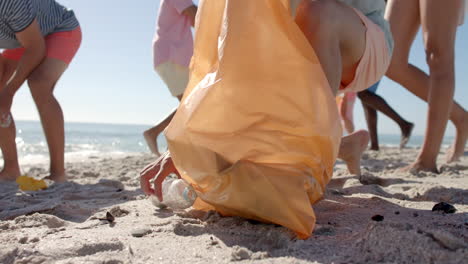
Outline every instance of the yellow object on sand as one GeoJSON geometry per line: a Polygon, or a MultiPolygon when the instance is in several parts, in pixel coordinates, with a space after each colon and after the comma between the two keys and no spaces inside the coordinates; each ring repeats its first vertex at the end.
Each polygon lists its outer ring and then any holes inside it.
{"type": "Polygon", "coordinates": [[[36,191],[45,189],[48,187],[45,181],[41,179],[41,180],[36,179],[32,177],[26,175],[22,175],[24,176],[21,176],[16,179],[16,183],[18,184],[20,189],[23,191],[36,191]]]}
{"type": "Polygon", "coordinates": [[[199,5],[193,58],[191,62],[191,77],[180,106],[166,133],[169,148],[175,164],[182,177],[193,186],[199,197],[193,206],[197,209],[206,210],[214,209],[224,215],[234,215],[282,225],[294,231],[301,238],[309,238],[316,223],[312,204],[322,198],[326,184],[331,178],[341,136],[341,128],[336,103],[317,56],[289,13],[287,0],[201,0],[199,5]]]}

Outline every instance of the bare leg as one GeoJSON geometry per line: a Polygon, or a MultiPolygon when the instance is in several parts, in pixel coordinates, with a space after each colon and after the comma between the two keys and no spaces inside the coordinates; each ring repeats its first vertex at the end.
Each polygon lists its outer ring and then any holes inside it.
{"type": "Polygon", "coordinates": [[[12,181],[16,180],[16,178],[20,176],[20,169],[18,161],[17,150],[15,141],[16,133],[16,129],[14,121],[13,121],[9,128],[0,128],[0,148],[2,152],[4,160],[4,167],[0,174],[0,180],[12,181]]]}
{"type": "MultiPolygon", "coordinates": [[[[379,111],[386,115],[398,124],[401,130],[402,134],[400,145],[400,148],[403,148],[409,140],[411,134],[415,124],[409,122],[404,119],[389,105],[387,103],[383,98],[378,95],[366,90],[365,91],[359,92],[358,95],[362,102],[365,106],[379,111]]],[[[372,131],[371,133],[371,139],[372,137],[372,131]]]]}
{"type": "Polygon", "coordinates": [[[347,133],[350,134],[354,132],[355,128],[354,124],[353,115],[354,107],[356,99],[356,94],[354,93],[345,93],[340,108],[340,114],[342,119],[347,133]]]}
{"type": "Polygon", "coordinates": [[[348,169],[351,174],[360,176],[361,174],[360,163],[362,154],[366,149],[368,145],[369,141],[369,133],[364,130],[359,130],[347,136],[343,137],[339,149],[338,158],[342,159],[346,164],[348,169]]]}
{"type": "Polygon", "coordinates": [[[462,6],[462,0],[457,0],[444,3],[439,1],[431,0],[420,0],[421,18],[421,22],[423,31],[426,53],[426,59],[430,68],[428,105],[429,103],[428,121],[423,148],[414,166],[426,169],[432,169],[433,164],[436,165],[436,159],[440,149],[452,106],[455,87],[454,61],[455,55],[454,49],[456,34],[458,23],[458,13],[462,6]]]}
{"type": "MultiPolygon", "coordinates": [[[[314,49],[327,77],[333,94],[336,95],[339,88],[340,84],[347,85],[354,79],[357,66],[365,50],[365,35],[366,29],[358,15],[348,6],[334,0],[303,0],[297,9],[296,22],[314,49]]],[[[362,154],[367,147],[369,137],[367,131],[358,131],[343,138],[340,146],[339,157],[346,162],[350,173],[360,175],[360,162],[362,154]]]]}
{"type": "Polygon", "coordinates": [[[350,83],[354,79],[357,66],[365,50],[365,38],[366,29],[358,15],[350,7],[335,0],[303,0],[297,9],[296,22],[314,49],[332,89],[335,96],[341,84],[346,85],[350,83]]]}
{"type": "Polygon", "coordinates": [[[391,25],[395,43],[395,48],[390,67],[387,74],[390,78],[404,86],[414,94],[430,103],[428,126],[426,132],[425,142],[416,162],[410,168],[421,170],[437,171],[436,162],[446,124],[445,117],[449,116],[457,129],[457,135],[452,154],[449,158],[449,161],[458,159],[463,153],[468,135],[468,113],[453,100],[454,83],[453,78],[453,43],[455,39],[457,16],[455,15],[460,7],[461,1],[450,1],[450,5],[444,5],[445,2],[429,1],[422,1],[390,0],[387,15],[391,25]],[[425,73],[408,63],[409,51],[419,26],[419,21],[422,21],[428,62],[430,68],[431,76],[427,76],[425,73]],[[442,86],[445,90],[441,91],[442,86]]]}
{"type": "Polygon", "coordinates": [[[378,119],[377,112],[374,108],[370,107],[363,103],[363,107],[365,114],[365,116],[370,135],[371,145],[370,149],[373,150],[378,151],[379,149],[378,137],[377,128],[377,123],[378,119]]]}
{"type": "MultiPolygon", "coordinates": [[[[17,151],[15,140],[16,136],[16,129],[15,124],[13,119],[10,127],[6,128],[0,128],[0,148],[2,152],[4,161],[4,166],[0,174],[0,180],[14,181],[18,177],[20,176],[20,167],[19,167],[17,151]]],[[[1,69],[0,84],[0,89],[2,89],[15,71],[17,62],[6,59],[0,56],[1,69]]]]}
{"type": "MultiPolygon", "coordinates": [[[[160,122],[155,126],[150,129],[145,131],[143,134],[146,142],[152,153],[159,157],[160,155],[157,143],[157,138],[164,130],[170,123],[174,116],[177,110],[177,109],[178,108],[174,109],[172,113],[168,115],[165,119],[160,122]]],[[[177,98],[180,102],[182,99],[183,95],[178,95],[177,98]]]]}
{"type": "Polygon", "coordinates": [[[155,126],[150,129],[146,130],[143,134],[148,146],[153,154],[160,156],[160,155],[157,143],[157,138],[159,134],[163,132],[166,127],[168,126],[175,114],[177,109],[175,109],[163,120],[160,122],[155,126]]]}
{"type": "MultiPolygon", "coordinates": [[[[459,161],[462,156],[464,155],[466,143],[468,139],[468,113],[465,113],[465,114],[460,122],[458,126],[456,126],[456,134],[454,143],[452,145],[447,152],[446,161],[449,163],[457,161],[459,161]]],[[[456,106],[457,105],[452,105],[452,111],[456,106]]]]}
{"type": "Polygon", "coordinates": [[[28,79],[28,84],[40,116],[43,128],[48,145],[50,156],[50,174],[49,178],[57,182],[61,182],[66,181],[66,176],[64,164],[64,147],[65,143],[64,128],[64,119],[62,110],[58,102],[54,96],[53,91],[56,83],[66,69],[68,65],[62,61],[50,58],[46,58],[31,74],[28,79]]]}

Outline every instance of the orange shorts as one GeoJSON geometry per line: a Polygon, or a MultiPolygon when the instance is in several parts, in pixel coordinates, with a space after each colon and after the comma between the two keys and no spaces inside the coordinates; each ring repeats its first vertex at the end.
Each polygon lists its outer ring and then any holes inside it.
{"type": "Polygon", "coordinates": [[[366,28],[366,45],[364,53],[357,67],[353,81],[345,87],[340,87],[340,93],[347,92],[357,92],[365,90],[379,81],[385,75],[391,61],[391,54],[383,30],[359,11],[353,8],[353,9],[361,19],[366,28]]]}
{"type": "MultiPolygon", "coordinates": [[[[71,31],[59,32],[50,34],[45,37],[46,45],[46,57],[60,60],[68,64],[71,62],[79,48],[82,40],[82,35],[80,27],[79,27],[71,31]]],[[[19,61],[25,52],[25,48],[17,48],[15,49],[10,49],[4,50],[2,54],[5,58],[17,61],[19,61]]]]}

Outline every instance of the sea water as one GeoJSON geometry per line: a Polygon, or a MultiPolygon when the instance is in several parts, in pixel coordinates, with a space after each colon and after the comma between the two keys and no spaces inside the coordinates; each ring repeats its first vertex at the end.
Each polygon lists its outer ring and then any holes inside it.
{"type": "MultiPolygon", "coordinates": [[[[150,125],[131,125],[109,124],[85,123],[65,123],[65,151],[66,161],[80,160],[91,157],[107,157],[124,156],[133,154],[150,153],[142,134],[145,130],[150,128],[150,125]]],[[[47,143],[40,122],[36,121],[16,121],[16,131],[17,129],[16,142],[20,164],[32,164],[48,162],[49,157],[47,143]]],[[[160,151],[164,151],[167,147],[164,137],[161,135],[158,140],[160,151]]],[[[0,159],[0,166],[3,165],[3,159],[0,159]]]]}
{"type": "MultiPolygon", "coordinates": [[[[122,156],[131,154],[150,153],[142,134],[147,129],[152,125],[133,125],[111,124],[83,123],[66,123],[65,127],[66,143],[65,147],[66,157],[66,161],[72,161],[93,156],[99,157],[110,156],[122,156]]],[[[16,121],[17,134],[16,141],[20,163],[25,164],[43,163],[48,161],[48,151],[47,144],[39,121],[16,121]]],[[[379,134],[379,142],[381,146],[391,146],[395,147],[399,146],[400,139],[400,135],[379,134]]],[[[408,145],[410,147],[420,147],[423,141],[423,136],[419,135],[413,135],[408,145]]],[[[160,150],[162,152],[167,149],[167,145],[162,134],[158,139],[160,150]]],[[[444,145],[448,145],[453,141],[453,137],[446,137],[444,140],[444,145]]],[[[0,167],[3,163],[3,159],[0,159],[0,167]]]]}

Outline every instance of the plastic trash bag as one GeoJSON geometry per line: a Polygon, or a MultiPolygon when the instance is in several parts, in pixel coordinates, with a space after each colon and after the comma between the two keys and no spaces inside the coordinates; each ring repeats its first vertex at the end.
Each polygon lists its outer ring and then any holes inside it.
{"type": "Polygon", "coordinates": [[[192,185],[199,197],[193,206],[198,209],[207,210],[214,209],[224,215],[235,215],[281,225],[291,229],[301,238],[309,238],[316,222],[312,204],[321,199],[326,185],[332,176],[332,169],[335,162],[342,133],[336,103],[320,64],[312,48],[290,15],[287,0],[201,0],[198,10],[194,53],[191,63],[191,74],[189,83],[178,111],[166,131],[169,149],[175,165],[182,177],[192,185]]]}

